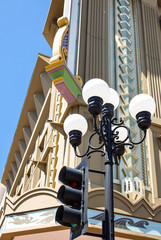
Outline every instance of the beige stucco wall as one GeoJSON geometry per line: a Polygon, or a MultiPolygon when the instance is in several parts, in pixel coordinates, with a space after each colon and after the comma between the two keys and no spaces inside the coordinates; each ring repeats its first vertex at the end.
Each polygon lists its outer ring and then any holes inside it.
{"type": "MultiPolygon", "coordinates": [[[[1,224],[6,214],[7,215],[55,207],[60,204],[56,199],[56,194],[61,184],[58,180],[58,175],[61,168],[65,165],[72,167],[76,166],[80,163],[81,159],[76,157],[67,137],[63,135],[62,125],[65,118],[68,114],[75,113],[79,113],[85,116],[89,125],[89,129],[87,133],[84,137],[81,146],[77,149],[81,153],[85,152],[88,138],[92,132],[92,120],[81,97],[78,100],[78,104],[69,106],[64,99],[60,97],[58,92],[52,83],[44,86],[40,79],[40,75],[45,72],[45,66],[49,64],[49,57],[39,55],[38,59],[22,111],[16,132],[2,179],[2,183],[7,185],[8,189],[9,194],[6,199],[6,203],[1,212],[1,224]],[[33,99],[35,92],[44,94],[46,100],[42,105],[42,112],[40,111],[39,119],[35,128],[32,132],[31,139],[28,143],[27,147],[18,166],[15,156],[15,152],[20,152],[18,143],[19,139],[25,140],[23,133],[23,129],[26,125],[29,126],[28,113],[32,108],[36,113],[37,107],[33,99]],[[47,147],[49,151],[40,152],[41,142],[44,141],[46,129],[48,132],[47,138],[51,138],[47,147]],[[28,160],[31,154],[34,154],[31,175],[28,174],[28,160]],[[57,128],[46,122],[47,119],[61,124],[57,128]],[[37,159],[42,156],[42,160],[41,164],[36,165],[37,159]],[[27,189],[25,187],[29,177],[31,183],[27,189]],[[40,171],[43,181],[38,185],[40,171]],[[18,168],[17,173],[13,167],[13,163],[17,164],[18,168]],[[11,172],[15,175],[13,179],[11,172]]],[[[121,181],[114,182],[114,188],[115,212],[135,217],[139,217],[156,221],[161,222],[161,191],[160,187],[161,177],[161,123],[160,106],[161,100],[158,90],[160,86],[161,75],[159,70],[161,66],[161,55],[160,50],[161,35],[158,21],[157,19],[158,15],[157,1],[144,0],[142,1],[137,1],[139,26],[141,70],[142,92],[153,95],[157,103],[157,112],[153,119],[151,128],[148,132],[145,146],[147,166],[148,165],[149,188],[144,191],[142,195],[136,194],[121,194],[121,181]],[[155,38],[151,38],[154,30],[150,22],[149,16],[153,16],[154,21],[157,33],[155,38]],[[149,19],[149,25],[147,24],[146,19],[149,19]]],[[[89,207],[97,209],[104,209],[104,177],[100,175],[90,174],[89,183],[89,207]]],[[[22,236],[14,237],[14,240],[40,240],[45,238],[49,239],[67,239],[67,235],[70,231],[65,230],[50,232],[38,234],[23,236],[23,231],[21,232],[22,236]]],[[[52,25],[51,33],[46,31],[52,23],[53,8],[59,8],[59,1],[52,1],[51,7],[45,27],[44,35],[51,46],[56,27],[52,25]]],[[[104,158],[97,154],[89,160],[89,167],[100,170],[104,170],[104,158]]],[[[88,67],[85,74],[83,65],[85,57],[82,52],[79,56],[79,72],[83,74],[87,78],[95,75],[88,67]]],[[[105,51],[99,45],[98,57],[94,62],[90,62],[92,56],[87,55],[87,67],[98,63],[105,51]]],[[[108,59],[106,58],[101,71],[96,72],[97,75],[107,77],[108,73],[106,66],[108,59]]],[[[61,1],[61,9],[53,16],[57,19],[61,15],[64,1],[61,1]]],[[[84,39],[84,35],[81,35],[81,46],[85,46],[84,39]]],[[[98,239],[96,238],[82,236],[78,239],[98,239]]],[[[83,27],[86,23],[86,18],[80,20],[83,27]]],[[[88,36],[89,43],[93,41],[92,37],[88,36]]],[[[134,233],[132,239],[139,238],[134,233]]],[[[87,4],[82,4],[83,10],[87,4]]],[[[143,240],[145,236],[140,236],[143,240]]],[[[93,2],[90,1],[90,7],[93,2]]],[[[104,39],[105,43],[108,39],[104,39]]],[[[119,240],[123,238],[115,238],[119,240]]]]}

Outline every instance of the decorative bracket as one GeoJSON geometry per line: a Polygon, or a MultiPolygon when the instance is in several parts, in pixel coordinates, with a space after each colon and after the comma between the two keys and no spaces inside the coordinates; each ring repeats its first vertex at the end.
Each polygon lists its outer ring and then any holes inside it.
{"type": "Polygon", "coordinates": [[[63,44],[63,40],[69,28],[69,23],[68,18],[64,17],[60,17],[57,21],[57,24],[59,28],[55,36],[53,43],[53,56],[50,60],[50,63],[52,63],[56,61],[64,59],[62,60],[66,61],[65,60],[68,54],[68,50],[64,47],[62,46],[63,44]]]}
{"type": "Polygon", "coordinates": [[[63,128],[63,123],[53,122],[51,121],[53,120],[47,120],[47,122],[49,122],[53,128],[63,135],[65,138],[66,136],[66,134],[63,128]]]}
{"type": "Polygon", "coordinates": [[[66,64],[66,58],[68,54],[68,51],[66,47],[64,47],[63,42],[64,40],[65,44],[66,44],[67,40],[65,36],[66,35],[69,28],[69,22],[67,18],[66,17],[62,17],[58,19],[57,24],[59,28],[55,36],[53,43],[53,56],[50,60],[50,64],[46,67],[46,71],[50,77],[52,79],[55,86],[67,102],[69,104],[76,102],[78,97],[82,95],[82,88],[83,82],[80,76],[73,77],[73,76],[66,64]]]}

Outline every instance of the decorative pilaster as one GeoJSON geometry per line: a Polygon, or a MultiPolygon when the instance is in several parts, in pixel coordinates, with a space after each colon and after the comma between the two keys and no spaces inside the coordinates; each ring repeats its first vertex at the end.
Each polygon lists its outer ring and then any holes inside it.
{"type": "MultiPolygon", "coordinates": [[[[139,130],[135,124],[135,120],[130,116],[129,111],[129,104],[131,100],[135,95],[139,93],[139,84],[137,63],[136,42],[135,34],[136,34],[135,28],[134,15],[134,6],[132,0],[117,0],[115,9],[116,13],[116,20],[115,24],[116,28],[115,36],[116,44],[116,70],[117,68],[116,75],[118,92],[120,93],[121,104],[120,105],[121,112],[120,117],[124,119],[125,123],[130,129],[132,133],[131,135],[133,139],[137,141],[140,137],[139,130]]],[[[142,172],[141,147],[137,145],[137,149],[135,146],[135,150],[130,150],[127,146],[123,159],[121,166],[121,174],[120,178],[122,179],[125,177],[132,180],[130,180],[132,185],[134,178],[138,177],[142,180],[143,176],[142,172]]],[[[128,191],[128,188],[125,189],[128,191]]],[[[130,188],[130,190],[134,188],[130,188]]]]}

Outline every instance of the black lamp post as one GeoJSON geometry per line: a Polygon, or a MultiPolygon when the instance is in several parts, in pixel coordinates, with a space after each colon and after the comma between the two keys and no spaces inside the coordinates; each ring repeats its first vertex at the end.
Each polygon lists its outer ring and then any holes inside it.
{"type": "Polygon", "coordinates": [[[83,89],[82,94],[85,101],[88,105],[88,110],[93,117],[93,125],[94,133],[90,137],[88,142],[87,151],[82,155],[77,154],[77,148],[81,143],[81,138],[87,130],[87,124],[86,119],[82,116],[78,114],[73,114],[67,117],[64,123],[64,129],[67,134],[69,134],[69,140],[74,149],[76,157],[80,157],[89,156],[93,153],[98,152],[105,156],[105,220],[103,225],[103,229],[102,238],[108,240],[114,240],[114,215],[113,192],[113,165],[115,164],[119,165],[121,157],[124,153],[125,149],[124,146],[129,146],[130,149],[134,148],[134,146],[143,142],[146,136],[146,130],[150,127],[151,121],[151,117],[154,113],[155,109],[155,103],[152,97],[148,95],[144,94],[140,94],[134,97],[131,101],[129,107],[130,114],[135,118],[139,128],[143,131],[143,138],[138,142],[133,142],[130,133],[130,129],[124,125],[124,121],[122,119],[118,124],[116,118],[113,119],[114,111],[117,107],[119,103],[119,97],[116,91],[108,87],[107,83],[100,79],[92,79],[86,83],[83,89]],[[99,143],[99,147],[92,146],[91,141],[96,134],[98,137],[99,143]],[[98,115],[100,115],[100,119],[99,124],[97,122],[98,115]]]}

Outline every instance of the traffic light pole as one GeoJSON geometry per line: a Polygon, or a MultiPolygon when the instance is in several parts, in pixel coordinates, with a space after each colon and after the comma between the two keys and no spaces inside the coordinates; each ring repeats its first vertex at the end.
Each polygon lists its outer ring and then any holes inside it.
{"type": "MultiPolygon", "coordinates": [[[[105,178],[104,177],[105,185],[105,220],[103,221],[102,228],[102,236],[101,234],[97,234],[87,233],[85,234],[88,235],[98,237],[100,237],[105,240],[114,240],[114,214],[113,187],[113,165],[112,152],[112,148],[111,141],[108,140],[108,149],[105,156],[105,172],[91,169],[89,169],[89,173],[90,172],[101,174],[104,174],[105,178]]],[[[108,134],[112,135],[111,134],[111,124],[109,120],[108,122],[108,134]]]]}
{"type": "Polygon", "coordinates": [[[113,193],[113,167],[112,150],[111,131],[111,120],[107,118],[106,121],[106,133],[108,133],[108,136],[106,140],[107,142],[107,146],[105,158],[105,224],[102,226],[106,228],[104,230],[103,228],[103,232],[104,238],[106,240],[114,240],[114,212],[113,193]]]}

